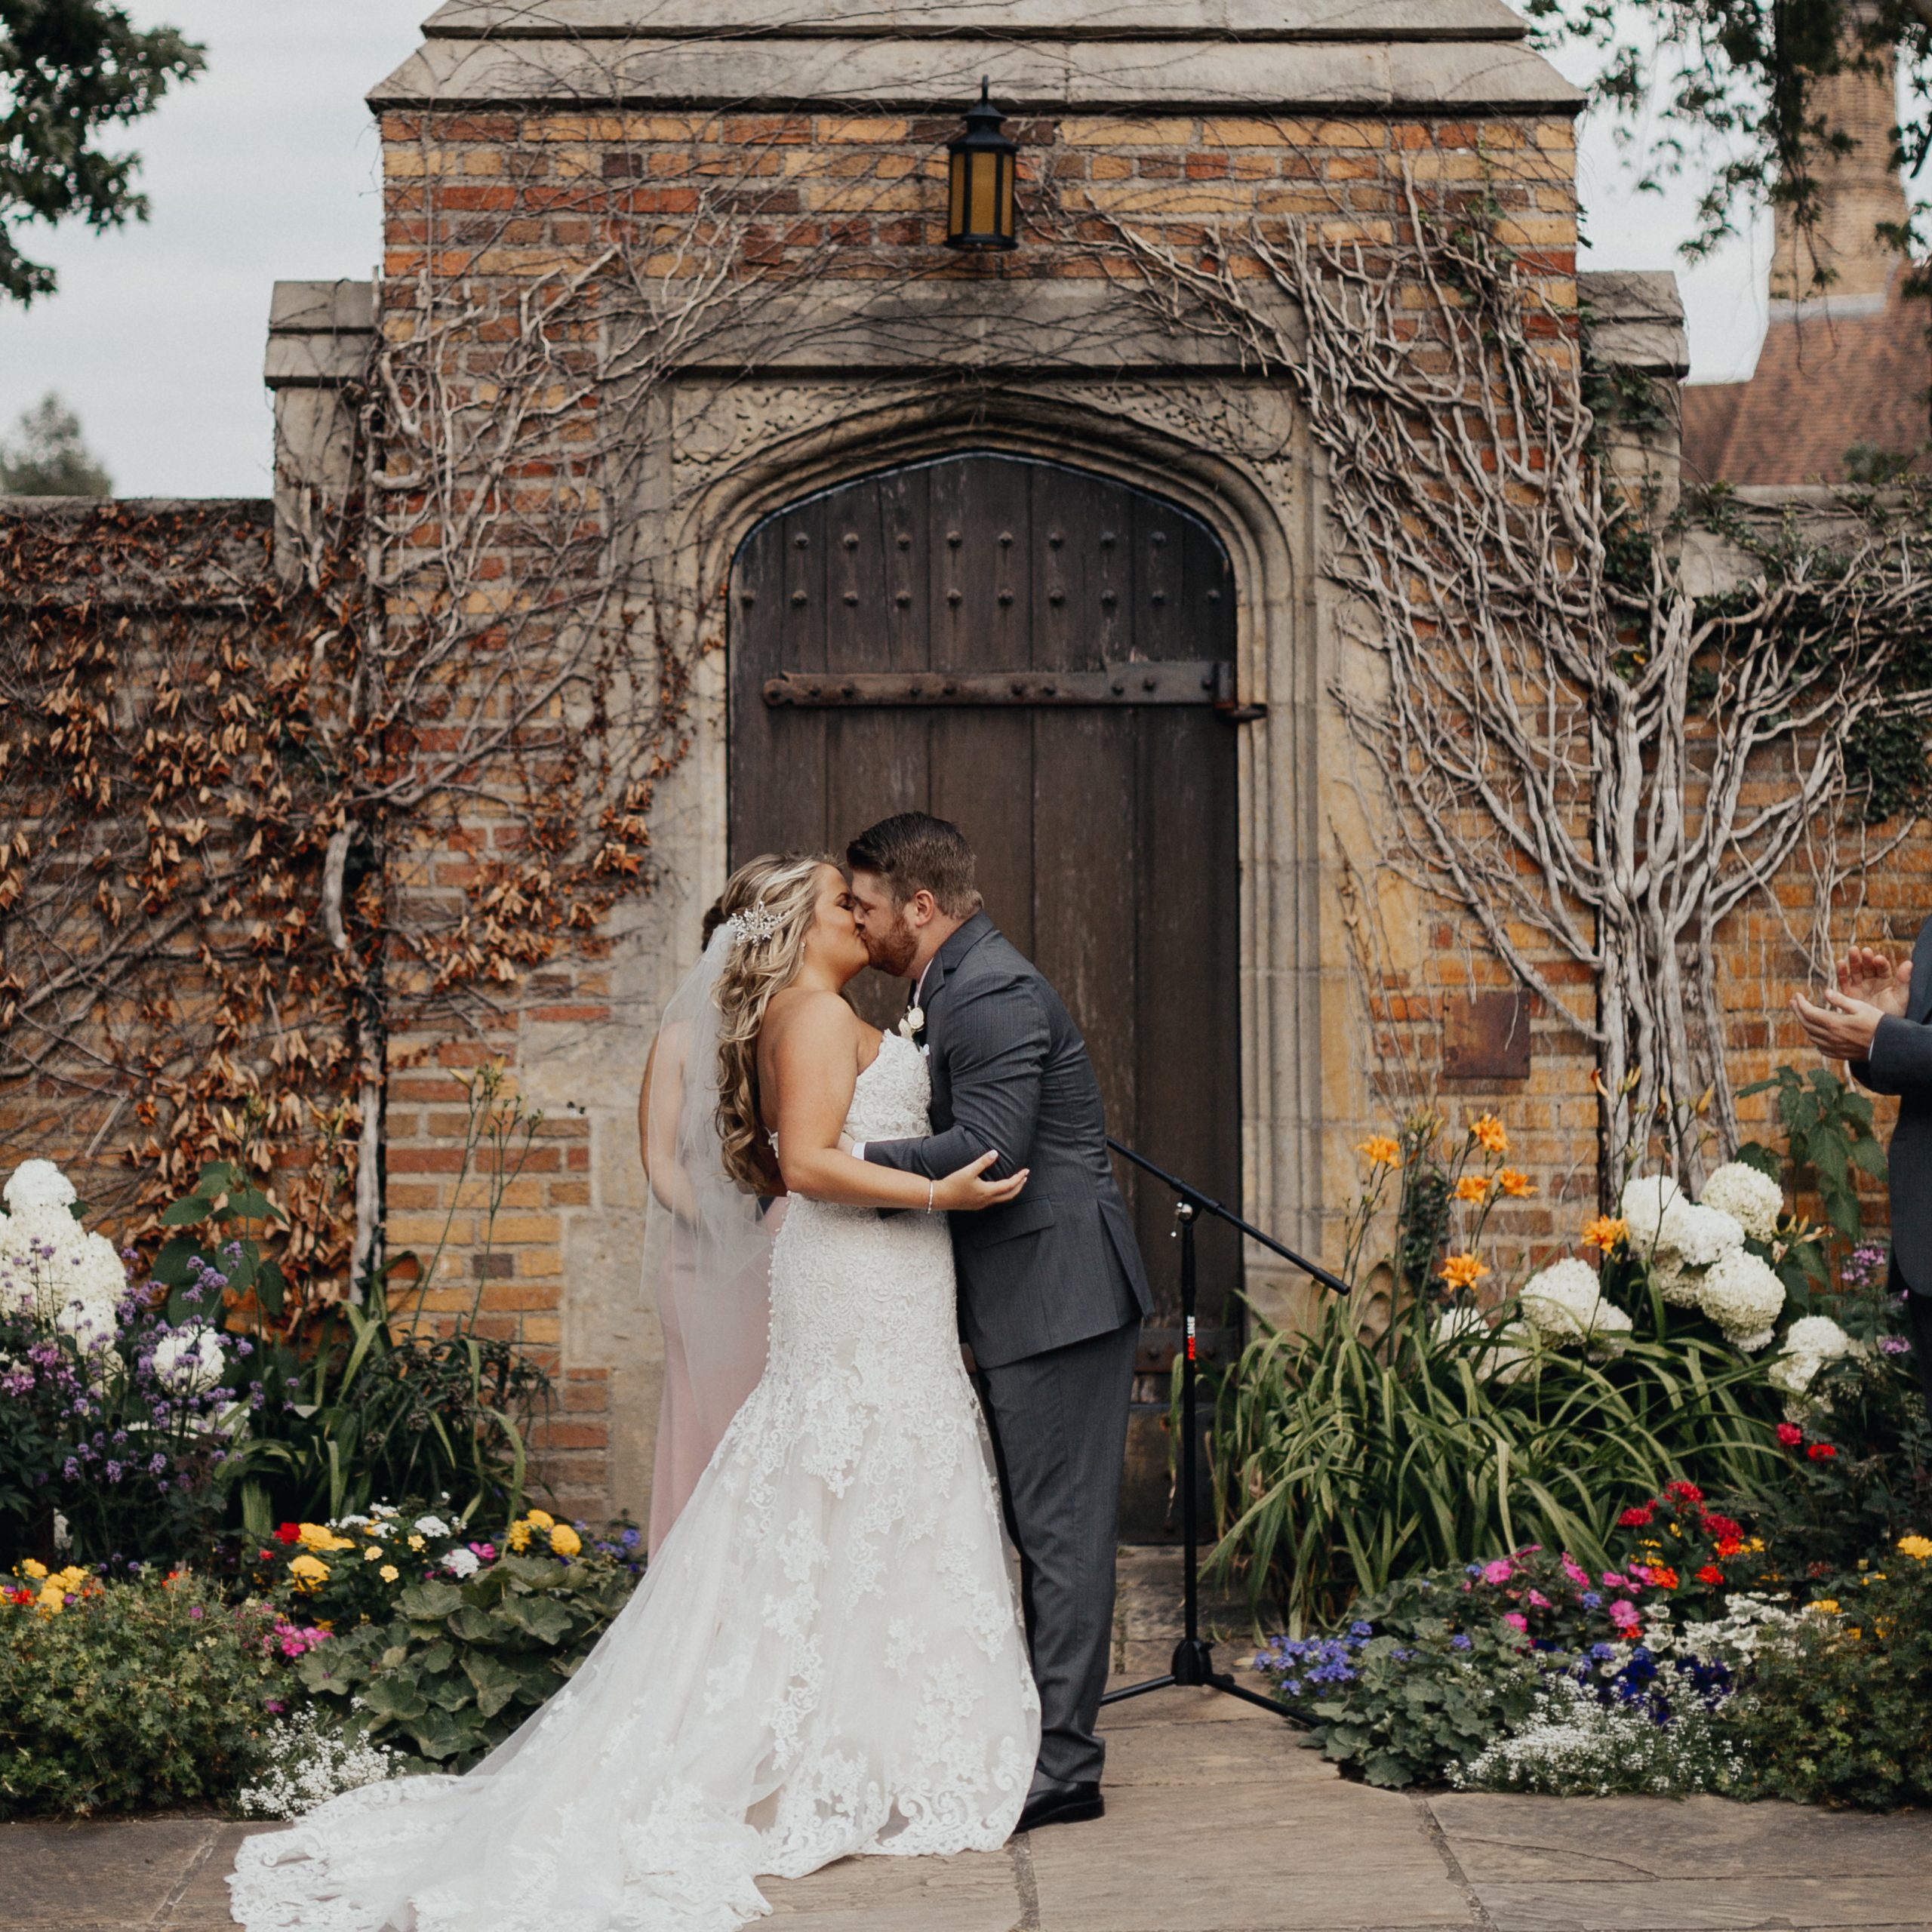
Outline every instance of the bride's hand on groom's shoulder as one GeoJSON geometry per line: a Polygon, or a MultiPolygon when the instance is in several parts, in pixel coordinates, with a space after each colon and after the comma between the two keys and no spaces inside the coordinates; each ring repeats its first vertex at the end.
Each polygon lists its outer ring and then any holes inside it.
{"type": "Polygon", "coordinates": [[[1010,1201],[1022,1191],[1031,1171],[1023,1168],[1004,1180],[991,1181],[980,1177],[999,1158],[996,1151],[990,1150],[973,1161],[964,1165],[937,1183],[933,1205],[936,1210],[951,1212],[976,1211],[1010,1201]]]}

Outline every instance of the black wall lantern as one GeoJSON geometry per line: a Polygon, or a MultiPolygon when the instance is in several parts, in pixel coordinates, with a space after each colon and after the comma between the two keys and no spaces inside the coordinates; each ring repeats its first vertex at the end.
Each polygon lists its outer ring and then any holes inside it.
{"type": "Polygon", "coordinates": [[[1017,246],[1015,190],[1017,144],[1001,132],[1004,116],[989,103],[988,81],[983,78],[982,97],[965,115],[965,131],[949,143],[949,192],[947,246],[961,251],[1008,250],[1017,246]]]}

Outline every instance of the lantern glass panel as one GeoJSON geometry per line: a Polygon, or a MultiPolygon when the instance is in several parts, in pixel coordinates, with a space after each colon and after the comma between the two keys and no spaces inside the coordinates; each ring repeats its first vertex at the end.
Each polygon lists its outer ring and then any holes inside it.
{"type": "Polygon", "coordinates": [[[1000,157],[993,153],[977,150],[969,155],[971,186],[969,199],[969,229],[975,235],[995,235],[1004,232],[999,203],[1000,157]]]}

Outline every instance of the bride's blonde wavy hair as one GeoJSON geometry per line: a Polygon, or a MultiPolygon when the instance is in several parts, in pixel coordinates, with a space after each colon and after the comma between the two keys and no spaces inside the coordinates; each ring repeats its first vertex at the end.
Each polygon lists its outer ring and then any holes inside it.
{"type": "Polygon", "coordinates": [[[724,897],[740,919],[751,918],[753,927],[734,940],[714,992],[719,1012],[717,1120],[725,1171],[733,1179],[760,1193],[773,1192],[778,1177],[761,1122],[757,1072],[757,1045],[770,1000],[797,977],[817,903],[817,873],[821,866],[837,863],[823,854],[766,854],[752,860],[731,875],[724,897]],[[768,920],[771,929],[761,935],[756,928],[768,920]]]}

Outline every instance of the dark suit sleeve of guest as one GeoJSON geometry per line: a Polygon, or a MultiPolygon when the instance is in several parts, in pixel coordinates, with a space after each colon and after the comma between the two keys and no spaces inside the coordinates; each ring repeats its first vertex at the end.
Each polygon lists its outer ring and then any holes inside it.
{"type": "Polygon", "coordinates": [[[974,990],[947,1018],[949,1076],[954,1124],[945,1131],[927,1138],[866,1143],[867,1161],[937,1180],[953,1172],[992,1149],[1001,1157],[986,1173],[989,1179],[1006,1178],[1029,1163],[1038,1121],[1044,1067],[1051,1040],[1046,1013],[1030,982],[1018,978],[974,990]]]}
{"type": "Polygon", "coordinates": [[[1932,1026],[1888,1015],[1879,1020],[1868,1060],[1850,1063],[1854,1077],[1872,1091],[1932,1100],[1932,1026]]]}

